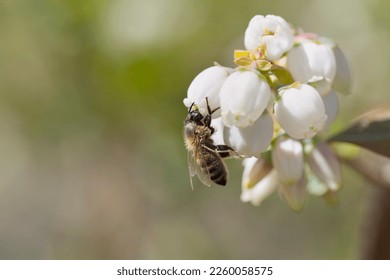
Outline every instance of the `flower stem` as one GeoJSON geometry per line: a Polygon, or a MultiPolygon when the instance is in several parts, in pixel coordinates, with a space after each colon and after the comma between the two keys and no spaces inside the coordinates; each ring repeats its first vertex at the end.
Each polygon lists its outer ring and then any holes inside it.
{"type": "Polygon", "coordinates": [[[373,260],[384,259],[390,259],[390,189],[385,187],[374,187],[373,194],[370,203],[369,212],[364,222],[363,229],[363,246],[361,254],[362,259],[369,259],[373,260]]]}

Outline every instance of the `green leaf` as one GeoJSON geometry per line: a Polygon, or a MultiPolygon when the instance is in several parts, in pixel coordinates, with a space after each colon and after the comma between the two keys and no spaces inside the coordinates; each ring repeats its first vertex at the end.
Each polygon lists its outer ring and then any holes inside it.
{"type": "Polygon", "coordinates": [[[381,108],[367,113],[358,118],[350,127],[329,139],[329,141],[336,142],[346,142],[358,145],[382,155],[390,157],[390,108],[381,108]]]}

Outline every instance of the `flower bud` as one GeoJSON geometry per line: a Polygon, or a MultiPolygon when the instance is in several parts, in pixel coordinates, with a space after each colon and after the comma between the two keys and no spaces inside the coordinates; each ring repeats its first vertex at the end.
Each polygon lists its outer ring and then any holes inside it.
{"type": "Polygon", "coordinates": [[[256,71],[246,70],[242,69],[235,72],[228,77],[222,86],[220,93],[221,114],[225,125],[228,126],[246,127],[251,125],[260,117],[267,105],[271,94],[271,91],[265,78],[256,71]]]}
{"type": "Polygon", "coordinates": [[[338,206],[339,204],[339,198],[338,200],[337,192],[328,190],[323,196],[322,194],[322,199],[330,206],[338,206]]]}
{"type": "Polygon", "coordinates": [[[266,46],[266,58],[271,61],[277,60],[286,52],[292,48],[293,44],[293,32],[288,23],[284,19],[279,16],[271,15],[264,16],[260,15],[257,15],[251,19],[245,33],[245,45],[246,49],[253,50],[263,44],[267,45],[266,46]]]}
{"type": "Polygon", "coordinates": [[[306,177],[303,175],[299,181],[292,185],[287,186],[282,184],[280,190],[280,192],[286,201],[290,208],[297,212],[301,212],[303,209],[305,204],[306,190],[306,183],[307,185],[306,177]]]}
{"type": "Polygon", "coordinates": [[[347,59],[346,57],[340,48],[337,45],[333,47],[333,52],[335,57],[336,63],[336,72],[335,77],[333,82],[333,86],[336,91],[342,94],[346,95],[350,94],[352,81],[351,74],[347,59]]]}
{"type": "Polygon", "coordinates": [[[251,188],[247,189],[248,188],[242,188],[241,199],[241,201],[246,202],[250,202],[254,205],[256,206],[260,205],[261,202],[272,194],[277,187],[277,176],[276,171],[272,169],[269,173],[256,184],[251,188]]]}
{"type": "Polygon", "coordinates": [[[253,157],[249,158],[247,158],[243,160],[244,169],[242,177],[242,188],[245,189],[250,189],[262,179],[271,171],[272,167],[270,164],[268,164],[264,157],[257,158],[253,157]]]}
{"type": "Polygon", "coordinates": [[[326,185],[315,176],[310,168],[307,166],[305,172],[308,182],[307,187],[307,191],[311,194],[315,196],[322,196],[326,194],[329,190],[328,186],[326,185]]]}
{"type": "Polygon", "coordinates": [[[327,118],[324,105],[320,95],[313,87],[305,84],[295,83],[289,87],[279,90],[279,94],[280,98],[276,102],[274,106],[275,117],[280,125],[292,138],[299,139],[309,138],[313,137],[316,133],[322,129],[327,118]]]}
{"type": "Polygon", "coordinates": [[[337,94],[332,90],[326,95],[322,96],[322,99],[325,107],[325,111],[327,116],[327,119],[325,123],[324,128],[329,128],[331,124],[335,121],[339,112],[339,103],[337,94]]]}
{"type": "MultiPolygon", "coordinates": [[[[197,105],[201,113],[203,114],[207,113],[206,97],[208,97],[210,107],[212,110],[216,108],[220,107],[219,92],[222,86],[226,79],[233,70],[233,69],[225,67],[219,66],[213,66],[204,70],[196,76],[189,86],[187,93],[187,98],[184,99],[183,102],[186,107],[190,107],[193,102],[197,105]]],[[[214,118],[220,116],[220,112],[218,109],[213,115],[214,118]]]]}
{"type": "Polygon", "coordinates": [[[340,163],[332,151],[327,144],[321,143],[315,147],[309,155],[307,159],[309,166],[316,177],[324,183],[325,183],[330,190],[336,191],[340,188],[341,184],[341,168],[340,163]]]}
{"type": "Polygon", "coordinates": [[[276,143],[274,148],[272,151],[272,159],[273,165],[278,175],[279,181],[282,185],[288,186],[296,184],[302,178],[304,171],[304,167],[303,148],[301,142],[295,140],[290,138],[287,139],[279,138],[276,143]]]}
{"type": "Polygon", "coordinates": [[[224,137],[226,144],[230,146],[234,149],[241,155],[248,157],[253,156],[259,157],[261,153],[267,149],[271,142],[273,135],[273,124],[272,119],[269,114],[264,114],[255,121],[252,125],[247,127],[241,128],[235,126],[229,127],[224,128],[224,137]]]}
{"type": "Polygon", "coordinates": [[[302,40],[299,45],[290,50],[287,56],[287,67],[295,80],[304,83],[320,83],[318,89],[321,94],[327,94],[326,90],[329,90],[336,73],[336,61],[330,44],[326,43],[322,44],[319,42],[314,42],[310,40],[302,40]]]}

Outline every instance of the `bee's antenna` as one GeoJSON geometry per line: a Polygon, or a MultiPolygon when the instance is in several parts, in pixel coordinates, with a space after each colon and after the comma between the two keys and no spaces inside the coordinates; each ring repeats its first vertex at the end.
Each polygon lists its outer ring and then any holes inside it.
{"type": "Polygon", "coordinates": [[[190,113],[194,104],[196,103],[194,102],[193,102],[190,107],[188,111],[190,113]]]}

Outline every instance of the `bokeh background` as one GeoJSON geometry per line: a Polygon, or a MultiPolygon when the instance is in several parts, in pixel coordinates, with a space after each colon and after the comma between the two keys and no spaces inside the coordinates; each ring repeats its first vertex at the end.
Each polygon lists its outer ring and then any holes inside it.
{"type": "Polygon", "coordinates": [[[207,188],[198,183],[191,192],[184,146],[181,133],[186,110],[182,102],[189,84],[198,73],[216,62],[233,68],[233,50],[243,48],[243,35],[249,20],[256,14],[277,14],[303,29],[335,39],[350,60],[354,78],[353,95],[341,98],[341,113],[336,128],[341,128],[360,113],[390,100],[388,86],[390,74],[390,31],[389,2],[385,0],[300,0],[296,1],[266,0],[227,1],[223,0],[63,0],[1,0],[0,8],[0,259],[297,259],[359,259],[364,229],[373,187],[350,169],[343,168],[344,186],[339,195],[339,207],[328,207],[321,198],[309,197],[304,211],[297,215],[275,194],[258,207],[242,203],[239,198],[242,167],[239,161],[229,160],[228,165],[231,172],[229,186],[207,188]]]}

